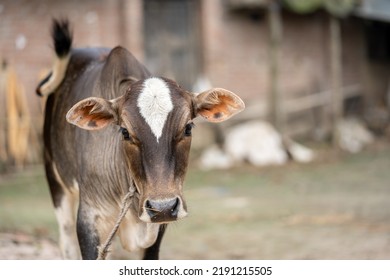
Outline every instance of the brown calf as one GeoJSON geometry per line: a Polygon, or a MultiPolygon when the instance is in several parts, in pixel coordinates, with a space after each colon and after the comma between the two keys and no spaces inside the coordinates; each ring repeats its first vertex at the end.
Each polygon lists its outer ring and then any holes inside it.
{"type": "Polygon", "coordinates": [[[157,259],[160,245],[167,223],[183,218],[188,214],[182,192],[184,179],[187,169],[193,119],[200,116],[211,122],[222,122],[245,108],[242,100],[230,91],[219,88],[211,89],[197,95],[186,91],[173,81],[165,78],[155,77],[124,48],[118,47],[111,50],[102,48],[74,49],[67,21],[54,21],[52,32],[56,54],[56,59],[52,73],[38,85],[37,94],[48,95],[45,114],[44,135],[46,172],[59,226],[61,247],[64,258],[79,258],[81,252],[82,259],[96,259],[99,246],[105,241],[114,224],[121,207],[121,201],[132,185],[136,190],[131,202],[131,207],[120,226],[118,233],[123,247],[130,251],[140,251],[145,259],[157,259]],[[77,220],[73,213],[77,209],[77,220]]]}

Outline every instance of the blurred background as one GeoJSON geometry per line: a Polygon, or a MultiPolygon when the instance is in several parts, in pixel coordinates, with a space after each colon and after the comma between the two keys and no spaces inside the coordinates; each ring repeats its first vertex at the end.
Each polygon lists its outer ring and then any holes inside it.
{"type": "MultiPolygon", "coordinates": [[[[36,85],[50,70],[54,56],[50,33],[52,18],[68,18],[72,25],[75,47],[114,46],[121,45],[129,49],[154,75],[173,78],[184,88],[197,93],[211,87],[223,87],[238,94],[246,103],[246,110],[224,124],[214,125],[198,120],[194,134],[191,160],[185,191],[190,214],[188,218],[170,226],[162,246],[161,257],[167,259],[390,259],[390,0],[74,0],[0,0],[0,259],[60,259],[57,243],[57,228],[42,165],[42,134],[44,99],[35,95],[36,85]]],[[[117,247],[111,258],[132,258],[117,247]]]]}

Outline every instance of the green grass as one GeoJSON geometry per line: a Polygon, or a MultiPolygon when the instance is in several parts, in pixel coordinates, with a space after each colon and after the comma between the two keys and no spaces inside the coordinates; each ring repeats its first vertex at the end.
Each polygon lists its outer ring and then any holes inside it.
{"type": "Polygon", "coordinates": [[[5,175],[0,177],[0,231],[21,231],[36,235],[49,235],[55,238],[56,230],[56,223],[48,188],[42,167],[34,167],[24,172],[5,175]]]}

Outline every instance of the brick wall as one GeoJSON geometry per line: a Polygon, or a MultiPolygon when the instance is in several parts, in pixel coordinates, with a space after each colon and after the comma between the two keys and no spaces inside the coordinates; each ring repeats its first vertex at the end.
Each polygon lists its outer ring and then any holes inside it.
{"type": "Polygon", "coordinates": [[[232,13],[224,7],[223,1],[216,0],[202,1],[203,37],[204,65],[205,71],[213,86],[223,87],[231,90],[235,92],[246,99],[264,96],[268,85],[267,72],[267,50],[266,46],[268,41],[266,25],[263,20],[257,21],[253,21],[247,16],[232,13]]]}
{"type": "MultiPolygon", "coordinates": [[[[102,45],[108,47],[113,47],[118,44],[126,46],[142,61],[144,60],[143,39],[143,0],[66,0],[1,0],[0,5],[0,56],[6,58],[9,63],[14,66],[26,90],[33,112],[39,112],[40,100],[33,94],[40,74],[45,69],[50,68],[53,55],[49,30],[52,17],[67,16],[73,24],[75,46],[89,46],[102,45]]],[[[223,87],[232,90],[248,101],[255,100],[266,103],[268,89],[269,39],[266,13],[261,13],[255,16],[245,13],[233,12],[226,7],[226,0],[200,0],[202,32],[203,69],[213,86],[223,87]]],[[[283,16],[284,24],[281,73],[281,91],[287,95],[300,95],[329,88],[328,41],[327,18],[325,14],[302,16],[284,12],[283,16]]],[[[360,80],[360,73],[356,71],[357,65],[355,57],[361,54],[361,29],[349,27],[350,36],[345,37],[345,45],[355,49],[345,53],[347,84],[360,80]]]]}
{"type": "MultiPolygon", "coordinates": [[[[250,100],[256,99],[265,102],[269,88],[268,80],[269,58],[269,33],[266,11],[255,14],[248,12],[240,12],[229,10],[224,0],[204,0],[202,12],[204,28],[205,69],[213,85],[224,86],[233,90],[250,100]]],[[[329,43],[328,15],[320,12],[308,15],[299,15],[283,11],[283,36],[280,63],[280,74],[281,90],[287,98],[316,92],[330,88],[329,43]]],[[[348,25],[342,42],[346,48],[343,51],[345,83],[349,84],[359,82],[361,73],[357,69],[363,53],[362,49],[364,42],[362,29],[356,20],[348,25]]]]}
{"type": "MultiPolygon", "coordinates": [[[[137,48],[137,44],[129,39],[124,41],[119,34],[120,16],[120,1],[102,0],[69,0],[65,1],[57,0],[1,0],[0,5],[0,56],[6,59],[10,65],[14,67],[21,81],[25,87],[31,110],[35,114],[39,114],[41,103],[34,91],[42,71],[50,69],[53,57],[52,42],[50,36],[51,21],[53,17],[68,17],[72,25],[74,36],[74,45],[79,47],[90,46],[100,46],[113,47],[119,44],[132,44],[137,48]]],[[[139,1],[127,1],[123,1],[125,7],[136,6],[139,1]]],[[[127,21],[133,27],[132,20],[127,21]]],[[[129,13],[134,13],[134,7],[129,13]]],[[[140,52],[138,47],[137,52],[140,52]]]]}

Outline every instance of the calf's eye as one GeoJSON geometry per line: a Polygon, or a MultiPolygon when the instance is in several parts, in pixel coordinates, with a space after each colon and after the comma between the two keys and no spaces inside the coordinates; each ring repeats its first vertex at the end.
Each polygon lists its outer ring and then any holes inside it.
{"type": "Polygon", "coordinates": [[[192,134],[192,128],[194,127],[194,123],[188,123],[185,128],[184,132],[184,136],[191,136],[192,134]]]}
{"type": "Polygon", "coordinates": [[[123,140],[129,141],[130,139],[131,141],[131,137],[127,129],[122,127],[121,126],[120,130],[123,136],[123,140]]]}

